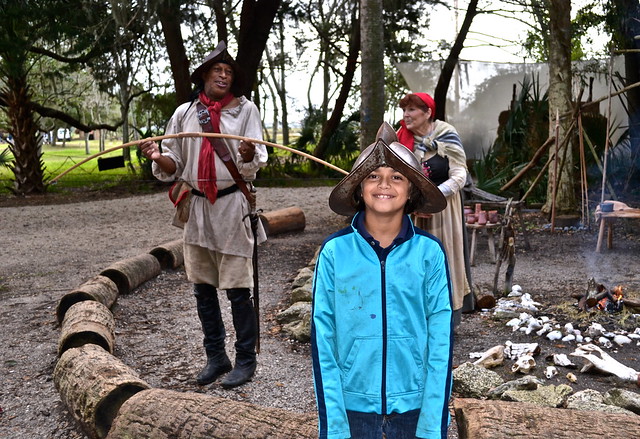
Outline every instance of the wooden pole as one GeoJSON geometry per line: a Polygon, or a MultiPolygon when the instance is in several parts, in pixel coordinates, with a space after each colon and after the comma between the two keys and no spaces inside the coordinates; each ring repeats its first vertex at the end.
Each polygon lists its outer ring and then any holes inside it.
{"type": "Polygon", "coordinates": [[[552,199],[551,201],[552,205],[551,212],[551,233],[554,233],[555,223],[556,197],[556,188],[558,183],[557,178],[558,176],[559,144],[558,140],[559,136],[559,112],[560,111],[556,110],[555,133],[556,143],[555,141],[554,166],[552,189],[552,199]]]}
{"type": "Polygon", "coordinates": [[[53,184],[62,177],[83,164],[99,156],[121,149],[131,146],[140,144],[147,141],[160,141],[165,139],[174,138],[205,137],[226,138],[262,144],[287,151],[296,154],[300,155],[306,158],[319,163],[343,174],[347,175],[348,172],[332,164],[318,158],[310,154],[282,145],[259,139],[221,133],[187,132],[151,137],[130,142],[109,148],[103,151],[94,154],[82,160],[69,168],[50,180],[48,184],[53,184]]]}
{"type": "Polygon", "coordinates": [[[589,215],[588,190],[588,185],[586,173],[586,161],[584,147],[584,141],[581,111],[579,108],[578,113],[578,123],[579,143],[580,165],[581,195],[582,204],[581,205],[582,224],[588,227],[590,222],[589,215]]]}
{"type": "Polygon", "coordinates": [[[531,159],[527,165],[520,170],[516,176],[515,176],[508,182],[500,188],[501,192],[506,190],[521,179],[524,175],[527,172],[537,163],[540,158],[551,144],[556,141],[556,137],[552,136],[547,139],[542,146],[540,146],[531,159]]]}
{"type": "Polygon", "coordinates": [[[610,139],[609,138],[610,134],[611,116],[611,102],[612,84],[613,59],[613,54],[610,55],[609,71],[609,75],[608,79],[609,83],[609,89],[608,106],[606,124],[607,122],[606,131],[605,144],[605,148],[603,162],[602,180],[601,197],[600,202],[602,203],[604,201],[607,170],[608,152],[610,139]]]}

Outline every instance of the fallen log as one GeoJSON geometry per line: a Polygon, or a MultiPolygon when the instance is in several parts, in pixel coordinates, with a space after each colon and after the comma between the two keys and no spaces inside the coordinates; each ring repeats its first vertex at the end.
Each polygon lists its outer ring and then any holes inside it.
{"type": "Polygon", "coordinates": [[[89,437],[102,439],[106,437],[121,405],[133,395],[150,386],[139,378],[137,374],[129,367],[97,345],[88,344],[81,347],[70,349],[63,353],[56,365],[53,375],[54,384],[60,395],[62,402],[68,407],[69,411],[82,426],[89,437]]]}
{"type": "Polygon", "coordinates": [[[114,281],[118,288],[120,294],[125,294],[130,292],[146,281],[158,276],[162,270],[160,263],[154,255],[147,253],[119,261],[113,264],[101,272],[100,274],[109,278],[114,281]]]}
{"type": "Polygon", "coordinates": [[[260,218],[263,224],[267,236],[272,236],[280,233],[298,231],[304,230],[305,226],[305,218],[304,213],[299,207],[289,207],[282,209],[260,214],[260,218]]]}
{"type": "Polygon", "coordinates": [[[109,277],[98,275],[75,289],[66,294],[60,299],[56,308],[56,315],[58,323],[62,323],[66,313],[69,308],[76,303],[87,300],[93,300],[101,303],[110,309],[115,304],[118,294],[118,287],[109,277]]]}
{"type": "Polygon", "coordinates": [[[138,392],[123,404],[106,439],[134,438],[139,439],[228,439],[288,439],[317,438],[317,427],[316,414],[301,414],[275,408],[267,408],[248,403],[192,392],[182,392],[160,389],[152,389],[138,392]]]}
{"type": "Polygon", "coordinates": [[[60,356],[69,349],[82,346],[86,344],[94,344],[99,346],[109,353],[113,353],[115,342],[115,321],[113,315],[108,307],[97,301],[90,300],[76,303],[68,309],[61,326],[61,334],[58,345],[58,355],[60,356]]]}
{"type": "Polygon", "coordinates": [[[473,289],[473,293],[475,297],[476,306],[476,310],[491,309],[495,307],[496,303],[496,299],[493,293],[489,291],[483,291],[480,286],[475,286],[473,289]]]}
{"type": "Polygon", "coordinates": [[[183,265],[184,261],[183,239],[177,239],[154,248],[149,252],[159,260],[160,264],[163,269],[175,269],[183,265]]]}
{"type": "Polygon", "coordinates": [[[453,404],[459,439],[511,439],[515,438],[542,439],[552,438],[557,439],[625,439],[636,436],[640,428],[640,420],[639,416],[555,408],[545,408],[526,403],[470,399],[454,399],[453,404]]]}

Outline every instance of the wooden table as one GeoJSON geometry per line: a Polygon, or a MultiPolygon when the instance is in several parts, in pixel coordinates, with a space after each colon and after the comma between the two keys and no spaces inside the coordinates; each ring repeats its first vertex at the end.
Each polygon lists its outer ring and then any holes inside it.
{"type": "Polygon", "coordinates": [[[595,213],[596,220],[600,222],[596,251],[596,252],[600,252],[603,239],[604,238],[605,228],[607,229],[607,249],[611,249],[613,244],[613,224],[616,218],[635,218],[640,219],[640,209],[631,208],[622,202],[611,201],[614,205],[612,212],[600,212],[600,206],[597,207],[595,213]]]}
{"type": "Polygon", "coordinates": [[[470,265],[475,266],[475,258],[477,243],[477,235],[483,231],[485,231],[487,235],[489,251],[492,263],[496,263],[495,238],[495,231],[499,229],[502,225],[501,223],[489,223],[482,225],[476,223],[472,224],[466,224],[467,230],[471,232],[470,257],[470,265]]]}

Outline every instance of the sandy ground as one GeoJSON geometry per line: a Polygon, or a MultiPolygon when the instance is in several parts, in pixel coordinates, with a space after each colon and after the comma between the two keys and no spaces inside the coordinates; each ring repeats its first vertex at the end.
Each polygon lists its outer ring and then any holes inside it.
{"type": "MultiPolygon", "coordinates": [[[[55,317],[55,308],[60,297],[116,261],[147,252],[154,247],[181,237],[181,231],[170,225],[171,206],[164,192],[158,194],[66,204],[0,207],[0,229],[3,233],[0,251],[0,438],[85,438],[83,432],[61,402],[52,382],[59,332],[55,317]]],[[[315,408],[308,345],[290,342],[282,335],[272,316],[287,305],[291,281],[299,269],[306,265],[323,239],[330,233],[345,225],[345,220],[330,211],[327,204],[330,188],[264,188],[259,191],[258,205],[266,212],[292,206],[302,207],[306,217],[306,231],[275,236],[259,248],[262,319],[262,347],[257,374],[252,382],[238,389],[227,391],[216,384],[199,388],[193,378],[202,365],[203,352],[193,296],[181,270],[168,270],[131,293],[120,297],[113,311],[116,318],[116,355],[133,368],[152,386],[182,391],[195,391],[300,412],[313,412],[315,408]]],[[[544,230],[530,235],[532,251],[518,250],[514,281],[543,305],[543,310],[563,324],[572,317],[550,307],[566,302],[571,304],[570,294],[584,290],[590,277],[609,287],[621,284],[633,296],[640,297],[640,244],[638,223],[628,222],[616,228],[615,249],[595,254],[596,231],[550,233],[544,230]]],[[[557,352],[571,352],[576,345],[552,343],[514,333],[487,313],[466,314],[456,336],[454,365],[469,360],[469,352],[482,351],[507,340],[540,342],[544,347],[539,361],[544,364],[544,356],[557,352]]],[[[484,289],[491,289],[496,268],[488,259],[486,240],[481,238],[478,249],[478,261],[473,270],[474,283],[484,289]]],[[[577,390],[589,387],[602,391],[621,384],[611,377],[582,374],[573,388],[577,390]]],[[[626,346],[610,352],[621,362],[640,371],[638,346],[626,346]]],[[[616,317],[605,316],[603,321],[612,330],[620,325],[616,317]]],[[[231,328],[228,301],[222,299],[227,328],[231,328]]],[[[510,379],[509,364],[498,372],[510,379]]],[[[568,383],[560,376],[549,384],[568,383]]],[[[449,437],[458,437],[453,427],[449,437]]]]}

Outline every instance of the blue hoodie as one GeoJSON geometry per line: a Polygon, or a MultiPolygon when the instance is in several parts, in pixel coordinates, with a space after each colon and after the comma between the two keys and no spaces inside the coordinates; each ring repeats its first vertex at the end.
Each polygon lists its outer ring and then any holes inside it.
{"type": "Polygon", "coordinates": [[[382,249],[364,227],[364,213],[360,212],[354,218],[350,226],[332,235],[324,242],[317,260],[313,286],[313,304],[311,337],[314,380],[318,410],[319,437],[331,439],[350,438],[350,433],[346,410],[381,414],[402,413],[420,408],[420,414],[416,436],[420,438],[446,439],[450,419],[448,405],[451,390],[453,338],[450,283],[445,253],[439,239],[413,226],[408,216],[404,217],[402,230],[391,246],[382,249]]]}

